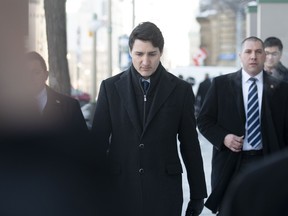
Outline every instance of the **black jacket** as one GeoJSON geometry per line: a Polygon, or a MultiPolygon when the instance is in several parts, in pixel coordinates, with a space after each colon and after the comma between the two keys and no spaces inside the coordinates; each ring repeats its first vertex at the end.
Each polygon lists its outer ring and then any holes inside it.
{"type": "Polygon", "coordinates": [[[194,115],[194,96],[190,85],[167,72],[161,64],[155,72],[159,77],[157,86],[153,84],[154,77],[151,78],[151,88],[148,93],[148,98],[150,105],[146,123],[143,128],[140,116],[142,111],[137,104],[145,99],[141,93],[137,78],[133,83],[133,72],[131,68],[102,82],[98,99],[96,106],[92,131],[95,143],[98,147],[99,157],[103,157],[103,168],[106,163],[108,172],[103,181],[103,215],[152,216],[181,215],[183,197],[182,192],[182,168],[178,152],[177,135],[180,142],[181,153],[187,172],[191,198],[202,199],[206,197],[206,189],[202,159],[198,140],[194,115]],[[139,92],[135,92],[135,85],[139,92]]]}
{"type": "MultiPolygon", "coordinates": [[[[200,131],[213,145],[212,170],[211,180],[212,188],[212,192],[205,204],[211,211],[217,211],[221,202],[226,189],[229,184],[231,178],[234,173],[241,158],[241,153],[234,153],[225,146],[223,142],[226,135],[231,133],[240,136],[245,135],[245,123],[246,121],[242,90],[242,78],[241,69],[237,72],[225,75],[214,78],[205,100],[198,118],[198,127],[200,131]]],[[[288,145],[288,135],[287,131],[288,125],[288,84],[264,73],[263,74],[263,93],[261,115],[261,124],[263,148],[264,154],[270,154],[279,150],[288,145]]]]}

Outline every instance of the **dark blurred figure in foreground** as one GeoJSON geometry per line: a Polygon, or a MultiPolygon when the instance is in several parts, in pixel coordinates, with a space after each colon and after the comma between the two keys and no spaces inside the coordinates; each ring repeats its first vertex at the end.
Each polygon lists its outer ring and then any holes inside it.
{"type": "Polygon", "coordinates": [[[280,60],[281,60],[283,49],[283,45],[280,39],[276,37],[269,37],[265,39],[264,44],[266,55],[265,67],[265,71],[275,77],[281,80],[288,82],[288,69],[282,64],[280,60]]]}
{"type": "Polygon", "coordinates": [[[32,112],[28,81],[27,75],[24,70],[25,43],[28,35],[28,0],[1,0],[0,15],[0,31],[1,35],[0,44],[0,192],[0,216],[7,216],[80,216],[97,216],[97,206],[100,202],[95,198],[97,181],[96,171],[97,159],[94,146],[90,145],[88,136],[84,136],[79,133],[70,133],[70,136],[48,133],[38,133],[37,130],[32,130],[34,112],[32,112]]]}
{"type": "Polygon", "coordinates": [[[206,95],[211,85],[211,80],[209,76],[209,74],[205,74],[205,78],[204,79],[199,85],[198,90],[196,95],[195,104],[195,116],[197,117],[199,113],[203,103],[206,95]]]}
{"type": "Polygon", "coordinates": [[[219,215],[224,216],[269,216],[273,215],[282,216],[288,216],[288,210],[287,202],[288,198],[288,157],[288,149],[286,149],[281,152],[275,154],[256,164],[255,167],[248,170],[236,179],[231,185],[223,202],[223,212],[219,215]]]}
{"type": "Polygon", "coordinates": [[[97,174],[99,170],[96,168],[98,163],[95,156],[97,152],[91,144],[88,138],[79,134],[67,136],[48,134],[18,134],[1,136],[0,155],[0,215],[7,216],[70,216],[92,216],[103,215],[98,212],[98,208],[101,204],[101,200],[97,199],[99,184],[97,174]]]}
{"type": "Polygon", "coordinates": [[[6,98],[10,99],[7,107],[12,107],[12,109],[1,110],[2,117],[0,135],[0,215],[49,216],[75,216],[81,215],[88,216],[95,216],[100,202],[96,198],[98,182],[97,173],[97,152],[91,144],[86,125],[77,100],[53,92],[46,85],[47,96],[34,106],[33,101],[35,95],[33,90],[43,90],[41,83],[45,83],[46,71],[42,60],[34,53],[30,53],[21,61],[22,69],[18,77],[14,76],[15,81],[10,83],[19,83],[22,91],[15,91],[6,98]]]}

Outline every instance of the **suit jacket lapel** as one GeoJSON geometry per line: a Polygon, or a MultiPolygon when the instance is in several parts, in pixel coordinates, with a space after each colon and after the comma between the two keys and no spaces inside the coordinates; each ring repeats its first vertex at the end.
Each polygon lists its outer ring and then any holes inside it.
{"type": "Polygon", "coordinates": [[[59,113],[61,112],[60,107],[61,109],[61,101],[57,98],[54,96],[54,92],[48,87],[46,87],[47,93],[47,102],[43,110],[43,116],[49,116],[49,113],[59,113]]]}
{"type": "Polygon", "coordinates": [[[137,112],[137,107],[135,99],[135,95],[132,82],[129,73],[130,73],[130,69],[126,70],[119,81],[115,82],[115,86],[118,91],[120,97],[131,121],[135,128],[139,136],[141,136],[141,128],[139,118],[137,112]]]}

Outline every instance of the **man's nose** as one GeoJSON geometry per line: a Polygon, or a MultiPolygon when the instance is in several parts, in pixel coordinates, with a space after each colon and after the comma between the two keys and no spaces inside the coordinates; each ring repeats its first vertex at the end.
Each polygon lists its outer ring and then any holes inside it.
{"type": "Polygon", "coordinates": [[[148,55],[144,55],[142,61],[143,64],[145,65],[149,64],[149,56],[148,55]]]}
{"type": "Polygon", "coordinates": [[[256,57],[256,53],[254,52],[252,52],[250,57],[253,59],[257,58],[256,57]]]}

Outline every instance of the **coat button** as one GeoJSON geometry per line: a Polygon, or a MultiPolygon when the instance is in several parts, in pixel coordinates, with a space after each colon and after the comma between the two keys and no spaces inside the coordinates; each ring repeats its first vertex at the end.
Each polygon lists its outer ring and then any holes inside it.
{"type": "Polygon", "coordinates": [[[140,168],[139,171],[140,174],[144,174],[144,169],[142,168],[140,168]]]}
{"type": "Polygon", "coordinates": [[[143,149],[144,148],[144,144],[140,144],[139,147],[139,148],[143,149]]]}

